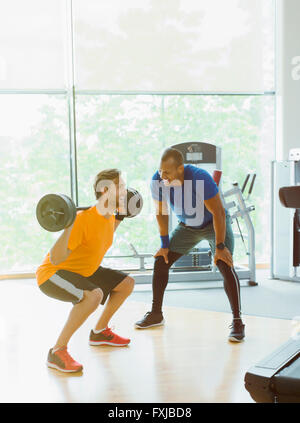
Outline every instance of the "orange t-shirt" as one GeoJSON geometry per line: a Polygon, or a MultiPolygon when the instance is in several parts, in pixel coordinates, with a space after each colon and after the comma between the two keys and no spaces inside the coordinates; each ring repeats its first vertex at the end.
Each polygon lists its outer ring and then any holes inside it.
{"type": "Polygon", "coordinates": [[[105,254],[112,244],[113,240],[115,219],[114,215],[107,219],[98,212],[95,205],[89,209],[78,212],[72,229],[68,243],[68,249],[72,251],[66,260],[57,265],[53,265],[50,261],[50,253],[47,254],[42,264],[37,268],[36,275],[38,285],[40,285],[54,275],[58,270],[62,269],[77,273],[85,277],[90,276],[97,270],[105,254]]]}

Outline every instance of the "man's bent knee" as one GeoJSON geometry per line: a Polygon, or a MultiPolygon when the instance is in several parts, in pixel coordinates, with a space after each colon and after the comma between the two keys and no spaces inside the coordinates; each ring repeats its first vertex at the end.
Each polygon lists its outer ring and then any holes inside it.
{"type": "Polygon", "coordinates": [[[132,292],[134,288],[135,282],[134,278],[128,276],[128,277],[125,278],[127,286],[128,286],[128,289],[130,293],[132,292]]]}
{"type": "Polygon", "coordinates": [[[166,263],[164,258],[163,256],[159,256],[155,258],[154,267],[157,268],[168,268],[170,267],[169,263],[166,263]]]}
{"type": "Polygon", "coordinates": [[[133,291],[135,283],[135,281],[132,277],[128,276],[119,284],[118,284],[114,290],[115,291],[121,291],[125,292],[129,295],[133,291]]]}
{"type": "Polygon", "coordinates": [[[101,302],[103,298],[103,293],[101,289],[99,288],[97,288],[91,291],[84,291],[84,297],[90,304],[92,308],[97,308],[98,306],[101,302]]]}

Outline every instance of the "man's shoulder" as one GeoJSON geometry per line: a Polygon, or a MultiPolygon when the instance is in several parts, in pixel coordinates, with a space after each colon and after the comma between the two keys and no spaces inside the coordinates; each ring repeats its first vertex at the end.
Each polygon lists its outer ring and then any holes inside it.
{"type": "Polygon", "coordinates": [[[153,174],[152,179],[153,180],[161,180],[161,178],[158,171],[157,171],[153,174]]]}
{"type": "Polygon", "coordinates": [[[209,175],[208,171],[204,169],[191,164],[187,164],[186,166],[185,164],[185,172],[187,176],[204,177],[208,175],[209,175]]]}
{"type": "Polygon", "coordinates": [[[95,208],[96,206],[94,205],[89,208],[81,210],[78,210],[76,214],[76,219],[81,222],[88,220],[89,220],[94,216],[95,212],[95,208]]]}

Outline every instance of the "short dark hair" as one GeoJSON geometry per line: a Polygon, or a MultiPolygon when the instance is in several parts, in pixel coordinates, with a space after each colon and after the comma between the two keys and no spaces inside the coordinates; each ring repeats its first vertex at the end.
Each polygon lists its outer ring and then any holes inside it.
{"type": "Polygon", "coordinates": [[[105,181],[109,180],[112,181],[119,178],[121,174],[121,171],[118,169],[115,168],[111,169],[106,169],[97,174],[97,175],[94,181],[94,191],[96,199],[99,199],[101,195],[101,192],[97,190],[97,186],[100,181],[105,181]]]}
{"type": "Polygon", "coordinates": [[[182,153],[174,148],[166,148],[161,157],[161,161],[166,161],[170,158],[172,158],[177,166],[183,165],[184,161],[184,157],[183,157],[182,153]]]}

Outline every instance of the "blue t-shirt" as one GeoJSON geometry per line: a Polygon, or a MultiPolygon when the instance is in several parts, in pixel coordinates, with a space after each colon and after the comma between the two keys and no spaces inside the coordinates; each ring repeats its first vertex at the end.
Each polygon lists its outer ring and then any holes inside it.
{"type": "Polygon", "coordinates": [[[188,226],[194,227],[198,229],[204,227],[213,220],[212,214],[207,209],[204,204],[204,200],[207,200],[215,196],[219,191],[218,187],[210,174],[205,170],[189,164],[184,164],[184,181],[183,185],[173,187],[165,186],[160,176],[158,171],[153,175],[150,186],[152,195],[153,198],[158,201],[165,201],[169,203],[171,208],[180,221],[184,223],[188,226]]]}

